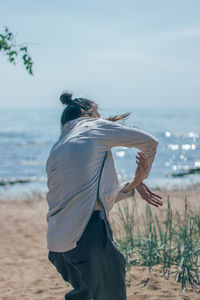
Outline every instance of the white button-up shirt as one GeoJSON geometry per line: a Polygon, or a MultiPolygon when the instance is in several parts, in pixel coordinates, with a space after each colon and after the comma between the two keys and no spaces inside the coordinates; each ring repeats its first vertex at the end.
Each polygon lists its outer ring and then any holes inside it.
{"type": "Polygon", "coordinates": [[[99,188],[99,196],[104,207],[108,218],[109,212],[115,203],[131,196],[131,192],[125,193],[121,192],[122,186],[119,185],[118,177],[112,153],[111,148],[116,146],[135,147],[147,154],[149,167],[146,173],[147,178],[155,157],[158,141],[151,135],[143,131],[100,118],[81,117],[77,119],[69,121],[63,127],[61,136],[51,149],[46,165],[46,169],[48,180],[48,187],[47,200],[49,207],[47,215],[48,228],[47,233],[47,246],[49,250],[57,252],[63,252],[73,249],[83,233],[86,227],[92,213],[96,206],[98,185],[102,165],[106,152],[107,154],[102,173],[99,188]]]}

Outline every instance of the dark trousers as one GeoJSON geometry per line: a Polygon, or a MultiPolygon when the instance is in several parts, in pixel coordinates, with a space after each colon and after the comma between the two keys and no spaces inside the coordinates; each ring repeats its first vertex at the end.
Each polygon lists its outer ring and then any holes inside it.
{"type": "Polygon", "coordinates": [[[114,244],[112,238],[112,233],[108,221],[101,218],[99,211],[94,211],[84,232],[77,244],[77,247],[67,252],[49,252],[49,259],[57,269],[57,270],[62,276],[64,280],[70,283],[75,288],[64,296],[66,300],[126,300],[125,271],[125,266],[126,262],[124,257],[114,244]]]}

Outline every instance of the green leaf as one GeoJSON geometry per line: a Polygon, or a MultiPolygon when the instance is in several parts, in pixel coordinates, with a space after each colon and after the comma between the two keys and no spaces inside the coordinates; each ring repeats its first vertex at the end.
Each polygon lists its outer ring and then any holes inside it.
{"type": "Polygon", "coordinates": [[[4,31],[4,33],[1,33],[0,36],[0,50],[1,54],[3,51],[8,57],[8,61],[13,64],[15,64],[16,61],[15,60],[21,51],[22,52],[25,54],[20,56],[26,69],[30,75],[33,75],[33,69],[32,71],[33,63],[31,56],[28,53],[28,47],[25,45],[22,46],[22,45],[19,46],[16,44],[15,37],[12,32],[10,32],[7,26],[5,26],[4,31]]]}

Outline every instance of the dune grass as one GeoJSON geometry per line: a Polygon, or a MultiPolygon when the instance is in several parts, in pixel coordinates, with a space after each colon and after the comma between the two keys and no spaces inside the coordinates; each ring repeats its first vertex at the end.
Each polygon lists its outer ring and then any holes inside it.
{"type": "Polygon", "coordinates": [[[139,218],[137,214],[137,208],[135,199],[133,198],[131,203],[126,201],[119,205],[118,212],[120,223],[120,230],[114,230],[115,239],[118,246],[125,256],[127,261],[127,268],[133,265],[140,265],[147,266],[150,273],[153,266],[158,264],[162,266],[162,271],[163,275],[167,280],[171,274],[175,274],[176,281],[181,283],[182,290],[187,290],[188,287],[195,289],[196,286],[200,285],[200,281],[199,277],[200,271],[200,216],[199,211],[191,211],[188,207],[188,202],[186,197],[185,202],[184,214],[181,216],[177,210],[173,215],[172,212],[169,196],[167,202],[167,203],[167,208],[165,217],[153,214],[150,206],[146,205],[145,213],[142,218],[139,218]]]}

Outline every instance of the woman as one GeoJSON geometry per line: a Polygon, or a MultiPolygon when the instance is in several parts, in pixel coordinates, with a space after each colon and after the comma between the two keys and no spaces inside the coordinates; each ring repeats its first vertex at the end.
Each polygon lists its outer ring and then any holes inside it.
{"type": "Polygon", "coordinates": [[[109,224],[109,212],[115,203],[132,196],[135,189],[149,203],[157,207],[162,205],[161,197],[151,192],[142,181],[147,178],[155,156],[158,142],[154,137],[143,131],[118,124],[114,122],[124,118],[130,114],[112,117],[106,120],[101,118],[96,103],[90,100],[81,98],[72,99],[72,94],[63,93],[60,98],[61,102],[66,106],[61,117],[62,134],[51,150],[47,161],[46,168],[48,179],[48,189],[47,198],[49,209],[47,216],[48,227],[47,236],[47,246],[49,250],[49,259],[55,266],[65,281],[70,282],[74,289],[65,295],[66,300],[126,300],[125,273],[125,259],[114,244],[112,237],[112,231],[109,224]],[[119,186],[117,174],[111,150],[115,146],[135,147],[141,150],[136,158],[138,165],[133,180],[122,187],[119,186]]]}

